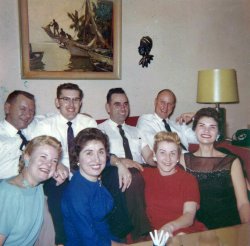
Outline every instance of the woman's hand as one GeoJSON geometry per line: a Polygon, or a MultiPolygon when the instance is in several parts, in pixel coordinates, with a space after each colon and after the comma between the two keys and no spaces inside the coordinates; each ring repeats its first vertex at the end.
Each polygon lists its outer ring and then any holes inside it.
{"type": "Polygon", "coordinates": [[[169,233],[170,237],[171,235],[172,237],[175,230],[175,227],[173,223],[169,222],[171,223],[168,223],[163,226],[158,230],[158,234],[162,231],[164,231],[165,234],[166,232],[169,233]]]}

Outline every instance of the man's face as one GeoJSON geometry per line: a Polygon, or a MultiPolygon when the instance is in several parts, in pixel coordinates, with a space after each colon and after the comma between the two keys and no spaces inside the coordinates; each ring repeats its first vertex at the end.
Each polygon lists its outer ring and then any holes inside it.
{"type": "Polygon", "coordinates": [[[110,103],[106,104],[106,109],[109,115],[110,115],[110,119],[117,123],[118,124],[123,124],[125,120],[128,116],[129,112],[129,104],[127,96],[124,94],[114,94],[111,96],[111,100],[110,103]]]}
{"type": "Polygon", "coordinates": [[[58,98],[56,98],[55,103],[56,106],[59,110],[62,115],[69,121],[74,119],[77,115],[79,113],[82,102],[80,98],[80,92],[76,90],[64,89],[61,92],[60,97],[58,98]]]}
{"type": "Polygon", "coordinates": [[[18,95],[15,100],[11,103],[5,103],[4,109],[5,111],[6,116],[6,120],[18,130],[27,128],[29,124],[30,124],[34,117],[35,111],[35,102],[32,100],[28,98],[23,95],[18,95]]]}
{"type": "Polygon", "coordinates": [[[172,113],[174,109],[175,105],[174,97],[173,96],[170,92],[164,91],[155,99],[155,112],[160,118],[165,119],[169,117],[172,113]]]}

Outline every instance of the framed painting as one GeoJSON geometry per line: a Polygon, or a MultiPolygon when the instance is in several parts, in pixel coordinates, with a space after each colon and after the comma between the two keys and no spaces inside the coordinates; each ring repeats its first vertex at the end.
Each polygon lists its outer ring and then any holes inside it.
{"type": "Polygon", "coordinates": [[[21,52],[21,66],[23,79],[120,79],[121,73],[121,0],[19,0],[19,1],[21,52]]]}

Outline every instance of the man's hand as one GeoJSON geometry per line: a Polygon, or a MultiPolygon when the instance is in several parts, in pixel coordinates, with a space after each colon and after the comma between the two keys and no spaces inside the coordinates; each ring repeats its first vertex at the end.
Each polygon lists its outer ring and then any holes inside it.
{"type": "Polygon", "coordinates": [[[143,171],[143,166],[137,162],[129,159],[123,158],[119,158],[119,160],[125,167],[130,168],[135,168],[139,170],[139,171],[143,171]]]}
{"type": "Polygon", "coordinates": [[[57,165],[57,169],[54,174],[53,177],[57,182],[56,181],[56,186],[58,186],[64,182],[68,177],[69,175],[69,171],[67,167],[60,163],[57,165]]]}
{"type": "Polygon", "coordinates": [[[122,191],[123,192],[129,187],[132,181],[132,176],[128,168],[126,167],[122,164],[117,163],[118,172],[119,182],[119,187],[122,191]]]}
{"type": "Polygon", "coordinates": [[[187,112],[189,113],[184,113],[179,116],[176,118],[176,122],[180,123],[178,124],[183,124],[183,123],[187,124],[191,122],[195,114],[194,112],[187,112]]]}

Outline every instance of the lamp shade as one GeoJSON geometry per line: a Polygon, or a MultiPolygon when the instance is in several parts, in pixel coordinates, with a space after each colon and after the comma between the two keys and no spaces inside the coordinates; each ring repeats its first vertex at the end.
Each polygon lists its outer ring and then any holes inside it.
{"type": "Polygon", "coordinates": [[[208,70],[202,70],[198,72],[198,76],[197,99],[197,103],[232,103],[239,102],[237,83],[236,72],[234,69],[212,69],[208,70]]]}

